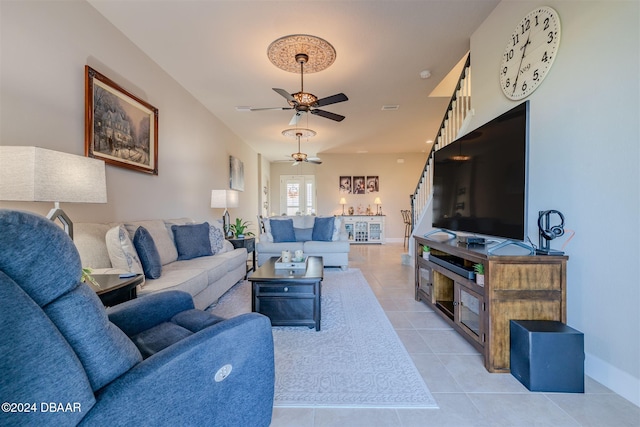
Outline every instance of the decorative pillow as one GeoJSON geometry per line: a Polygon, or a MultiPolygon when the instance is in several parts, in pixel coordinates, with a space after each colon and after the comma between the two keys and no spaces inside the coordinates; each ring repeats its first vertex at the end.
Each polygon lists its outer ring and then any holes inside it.
{"type": "Polygon", "coordinates": [[[284,220],[274,220],[270,221],[271,231],[275,243],[284,242],[296,242],[292,219],[286,219],[284,220]]]}
{"type": "Polygon", "coordinates": [[[311,228],[295,228],[294,226],[294,231],[296,242],[301,242],[308,241],[312,240],[312,235],[313,229],[311,228]]]}
{"type": "Polygon", "coordinates": [[[209,236],[210,228],[208,222],[200,224],[172,225],[171,228],[173,232],[177,250],[178,250],[178,260],[187,260],[199,257],[213,255],[209,236]]]}
{"type": "Polygon", "coordinates": [[[168,264],[177,260],[178,255],[175,243],[171,235],[172,233],[163,220],[144,220],[124,224],[132,239],[138,226],[144,226],[153,238],[156,248],[161,258],[162,265],[168,264]]]}
{"type": "Polygon", "coordinates": [[[215,255],[222,252],[224,245],[223,245],[225,240],[223,232],[221,229],[213,225],[210,225],[209,230],[209,237],[212,255],[215,255]]]}
{"type": "Polygon", "coordinates": [[[332,237],[332,241],[338,241],[340,237],[342,218],[338,217],[334,217],[334,228],[332,237]]]}
{"type": "Polygon", "coordinates": [[[107,230],[105,238],[110,261],[113,268],[128,271],[137,274],[143,274],[143,269],[134,245],[128,232],[124,225],[120,225],[107,230]]]}
{"type": "Polygon", "coordinates": [[[316,216],[312,233],[312,240],[317,241],[331,241],[333,236],[334,228],[334,217],[317,217],[316,216]]]}
{"type": "Polygon", "coordinates": [[[158,279],[161,275],[162,266],[159,254],[152,237],[146,228],[139,226],[134,235],[133,243],[140,258],[145,276],[151,279],[158,279]]]}
{"type": "Polygon", "coordinates": [[[273,236],[271,232],[270,219],[268,218],[263,218],[263,224],[265,228],[265,233],[267,242],[273,243],[273,236]]]}

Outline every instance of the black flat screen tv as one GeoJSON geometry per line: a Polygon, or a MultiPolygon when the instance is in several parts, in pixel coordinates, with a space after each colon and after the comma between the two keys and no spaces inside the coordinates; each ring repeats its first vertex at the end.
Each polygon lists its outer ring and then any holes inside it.
{"type": "Polygon", "coordinates": [[[433,227],[449,230],[522,241],[526,239],[527,221],[527,178],[529,127],[529,101],[526,101],[434,153],[433,183],[434,187],[433,208],[433,227]]]}

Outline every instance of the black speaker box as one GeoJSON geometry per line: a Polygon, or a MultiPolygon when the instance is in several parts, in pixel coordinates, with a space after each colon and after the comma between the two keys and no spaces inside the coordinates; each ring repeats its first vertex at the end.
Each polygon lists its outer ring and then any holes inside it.
{"type": "Polygon", "coordinates": [[[546,392],[584,393],[584,334],[560,322],[554,321],[522,320],[510,320],[510,367],[512,375],[531,391],[546,392]]]}

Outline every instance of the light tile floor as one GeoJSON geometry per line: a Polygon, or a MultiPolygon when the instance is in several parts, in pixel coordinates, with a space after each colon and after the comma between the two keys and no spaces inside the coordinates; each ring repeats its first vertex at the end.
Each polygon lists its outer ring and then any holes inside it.
{"type": "Polygon", "coordinates": [[[510,374],[491,374],[486,371],[480,354],[423,303],[414,301],[414,266],[401,265],[401,254],[406,252],[401,244],[380,245],[351,245],[350,267],[361,269],[437,402],[440,409],[380,409],[274,408],[271,427],[322,427],[326,426],[355,427],[412,427],[416,426],[459,427],[509,427],[528,426],[543,427],[581,426],[608,427],[640,427],[640,408],[590,378],[585,377],[585,394],[539,393],[530,392],[510,374]]]}

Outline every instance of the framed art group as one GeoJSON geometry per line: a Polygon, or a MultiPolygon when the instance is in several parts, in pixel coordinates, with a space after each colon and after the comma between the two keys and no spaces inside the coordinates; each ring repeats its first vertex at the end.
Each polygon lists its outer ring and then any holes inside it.
{"type": "Polygon", "coordinates": [[[340,194],[366,194],[379,192],[379,176],[340,176],[339,181],[339,188],[340,194]]]}

